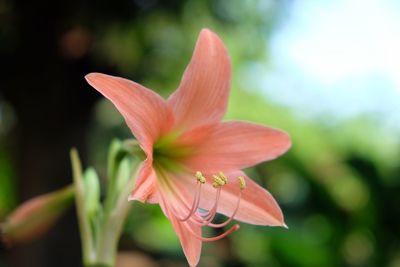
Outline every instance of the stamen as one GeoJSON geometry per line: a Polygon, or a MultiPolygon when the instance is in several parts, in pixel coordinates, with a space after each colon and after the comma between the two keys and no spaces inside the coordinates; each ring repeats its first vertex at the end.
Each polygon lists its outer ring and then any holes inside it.
{"type": "Polygon", "coordinates": [[[220,187],[217,189],[216,198],[213,206],[208,212],[204,213],[198,212],[196,213],[195,222],[199,224],[200,225],[205,226],[209,224],[215,217],[217,213],[217,211],[220,195],[221,191],[221,187],[220,187]]]}
{"type": "Polygon", "coordinates": [[[189,220],[196,211],[198,208],[199,203],[200,201],[201,187],[201,183],[199,183],[196,192],[192,205],[192,206],[188,214],[184,217],[183,218],[178,216],[174,211],[171,212],[173,212],[175,217],[180,221],[185,221],[189,220]]]}
{"type": "Polygon", "coordinates": [[[198,181],[203,184],[204,184],[206,183],[206,179],[200,171],[197,171],[195,174],[195,176],[197,180],[198,181]]]}
{"type": "Polygon", "coordinates": [[[240,189],[237,202],[233,213],[232,214],[225,222],[217,224],[211,223],[208,224],[208,226],[217,228],[224,227],[230,223],[234,218],[239,208],[242,195],[242,189],[243,191],[246,187],[245,181],[243,177],[241,176],[238,177],[240,189]]]}
{"type": "MultiPolygon", "coordinates": [[[[214,219],[217,213],[222,187],[228,183],[228,178],[221,172],[213,176],[213,181],[212,185],[216,190],[215,202],[209,211],[203,213],[199,210],[199,206],[201,197],[201,186],[207,182],[205,177],[199,170],[194,175],[197,181],[196,191],[191,208],[189,208],[185,201],[181,199],[183,207],[189,211],[188,214],[182,217],[175,211],[173,206],[170,206],[167,210],[167,215],[175,217],[179,221],[184,222],[189,220],[194,223],[201,226],[208,226],[216,228],[220,228],[226,226],[232,221],[238,210],[242,194],[242,190],[246,187],[245,182],[243,177],[238,177],[239,180],[240,190],[234,212],[228,220],[219,224],[215,224],[211,223],[214,219]]],[[[229,235],[240,228],[239,224],[235,224],[225,232],[215,237],[204,237],[200,234],[195,233],[191,227],[185,227],[195,238],[207,242],[217,241],[229,235]]],[[[165,198],[161,195],[161,196],[166,204],[165,198]]],[[[177,193],[173,187],[171,189],[177,193]]],[[[179,193],[175,196],[179,197],[179,193]]]]}
{"type": "Polygon", "coordinates": [[[227,178],[222,178],[218,175],[213,175],[214,180],[213,184],[212,182],[213,187],[217,189],[216,198],[213,206],[208,212],[204,213],[199,212],[196,214],[202,218],[199,218],[200,222],[204,225],[207,224],[215,217],[218,205],[220,195],[221,187],[226,184],[225,179],[227,180],[227,178]]]}
{"type": "Polygon", "coordinates": [[[171,211],[176,218],[180,221],[186,221],[190,219],[196,212],[198,208],[200,202],[201,192],[201,185],[205,183],[206,181],[206,179],[201,172],[197,171],[195,174],[195,176],[198,182],[197,183],[197,188],[192,205],[190,209],[188,214],[184,217],[183,218],[179,216],[172,210],[171,211]]]}
{"type": "Polygon", "coordinates": [[[206,237],[200,236],[196,233],[189,227],[187,227],[187,230],[196,238],[202,241],[206,242],[210,242],[219,240],[240,229],[240,226],[237,224],[235,224],[228,230],[220,235],[213,237],[206,237]]]}
{"type": "Polygon", "coordinates": [[[243,176],[240,176],[238,177],[239,181],[240,189],[242,190],[246,188],[246,182],[243,176]]]}
{"type": "Polygon", "coordinates": [[[218,175],[213,175],[214,180],[213,184],[212,184],[214,188],[218,188],[226,184],[225,180],[221,177],[218,175]]]}
{"type": "Polygon", "coordinates": [[[222,171],[221,170],[218,174],[218,175],[225,183],[226,185],[228,183],[228,179],[222,171]]]}

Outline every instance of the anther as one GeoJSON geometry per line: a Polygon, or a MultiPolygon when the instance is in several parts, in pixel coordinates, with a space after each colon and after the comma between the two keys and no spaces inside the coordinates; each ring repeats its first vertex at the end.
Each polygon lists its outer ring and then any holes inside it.
{"type": "Polygon", "coordinates": [[[225,183],[224,179],[217,175],[213,175],[214,181],[212,184],[214,188],[218,188],[226,184],[226,181],[225,183]]]}
{"type": "Polygon", "coordinates": [[[195,174],[195,176],[198,182],[202,183],[203,184],[204,184],[206,183],[206,179],[200,171],[197,171],[195,174]]]}
{"type": "Polygon", "coordinates": [[[238,177],[240,189],[242,190],[246,188],[246,184],[245,180],[243,176],[240,176],[238,177]]]}
{"type": "Polygon", "coordinates": [[[222,171],[221,170],[218,174],[218,175],[225,183],[226,185],[228,183],[228,179],[222,171]]]}

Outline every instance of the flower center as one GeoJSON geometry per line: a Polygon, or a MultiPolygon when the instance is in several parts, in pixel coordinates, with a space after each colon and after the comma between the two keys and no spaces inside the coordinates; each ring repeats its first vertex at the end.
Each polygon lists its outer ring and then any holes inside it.
{"type": "Polygon", "coordinates": [[[166,170],[176,172],[181,170],[185,167],[180,163],[183,158],[188,156],[193,152],[189,147],[184,145],[178,144],[176,142],[178,135],[173,133],[171,133],[161,138],[154,144],[153,149],[153,159],[155,163],[156,163],[166,170]]]}

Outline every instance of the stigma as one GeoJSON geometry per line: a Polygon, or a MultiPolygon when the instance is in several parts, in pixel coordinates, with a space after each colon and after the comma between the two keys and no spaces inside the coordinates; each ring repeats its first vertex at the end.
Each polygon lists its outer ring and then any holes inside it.
{"type": "MultiPolygon", "coordinates": [[[[246,183],[244,177],[241,176],[237,177],[239,188],[235,207],[232,213],[227,220],[221,223],[212,223],[216,215],[220,201],[221,192],[227,183],[228,185],[229,179],[223,172],[219,172],[211,176],[212,180],[208,178],[199,171],[198,171],[193,175],[196,180],[196,188],[192,202],[190,206],[186,203],[183,203],[187,210],[187,214],[183,217],[181,213],[177,213],[172,211],[172,215],[181,222],[190,221],[202,227],[222,228],[226,226],[231,222],[232,222],[239,208],[242,196],[242,192],[246,187],[246,183]],[[213,204],[207,211],[201,208],[200,209],[201,192],[202,186],[204,186],[208,181],[215,190],[215,198],[213,204]]],[[[230,229],[219,235],[214,237],[204,237],[196,233],[189,228],[188,229],[195,238],[204,241],[215,241],[223,238],[227,236],[240,228],[238,224],[234,224],[230,229]]]]}

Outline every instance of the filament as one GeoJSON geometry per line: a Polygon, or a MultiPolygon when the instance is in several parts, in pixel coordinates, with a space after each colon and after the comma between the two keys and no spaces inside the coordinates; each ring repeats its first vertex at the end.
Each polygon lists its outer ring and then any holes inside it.
{"type": "Polygon", "coordinates": [[[239,193],[239,194],[235,209],[234,208],[234,212],[232,214],[225,222],[217,224],[211,223],[208,224],[208,226],[216,228],[219,228],[224,227],[230,223],[234,218],[239,208],[242,194],[241,190],[239,193]]]}

